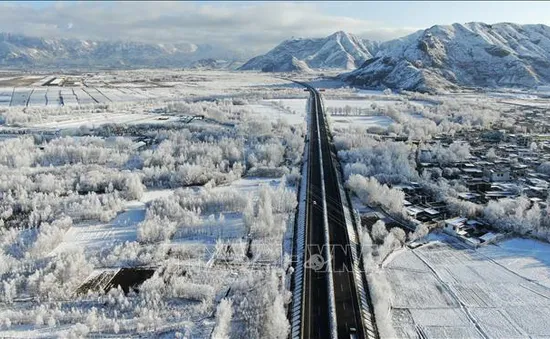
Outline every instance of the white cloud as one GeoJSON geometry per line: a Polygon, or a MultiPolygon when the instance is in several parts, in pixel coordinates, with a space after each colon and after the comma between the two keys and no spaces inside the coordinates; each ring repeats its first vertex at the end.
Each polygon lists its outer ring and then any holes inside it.
{"type": "Polygon", "coordinates": [[[204,3],[200,4],[185,2],[80,2],[72,3],[63,2],[38,7],[27,4],[0,3],[0,31],[19,33],[35,36],[112,40],[127,40],[165,43],[188,42],[197,44],[205,43],[248,52],[250,54],[265,52],[283,40],[292,36],[311,37],[325,36],[339,30],[350,32],[368,38],[384,40],[404,35],[414,30],[403,28],[380,27],[375,23],[348,17],[331,16],[321,13],[314,3],[265,2],[261,3],[204,3]]]}

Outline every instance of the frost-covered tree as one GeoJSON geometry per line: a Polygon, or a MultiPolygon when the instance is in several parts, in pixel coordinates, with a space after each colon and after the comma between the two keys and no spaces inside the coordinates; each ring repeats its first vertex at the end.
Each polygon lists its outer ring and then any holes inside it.
{"type": "Polygon", "coordinates": [[[233,312],[232,309],[232,300],[224,298],[220,302],[216,310],[216,324],[212,336],[213,339],[226,339],[230,338],[231,330],[231,321],[233,312]]]}
{"type": "Polygon", "coordinates": [[[176,231],[176,223],[172,221],[165,217],[160,217],[154,214],[153,215],[149,214],[146,219],[142,222],[138,224],[137,229],[137,238],[139,241],[148,243],[151,242],[156,242],[168,240],[172,238],[176,231]]]}
{"type": "Polygon", "coordinates": [[[266,315],[266,319],[262,333],[262,337],[269,338],[279,339],[283,339],[287,338],[290,329],[290,325],[286,316],[286,311],[282,294],[277,294],[275,298],[272,303],[268,308],[266,315]]]}
{"type": "Polygon", "coordinates": [[[47,263],[46,267],[38,270],[28,277],[27,286],[29,293],[44,300],[52,300],[70,298],[75,290],[92,271],[93,268],[86,258],[81,248],[76,250],[64,253],[47,263]]]}
{"type": "Polygon", "coordinates": [[[256,219],[254,224],[252,228],[252,233],[256,235],[263,236],[275,233],[275,223],[272,205],[271,195],[267,187],[263,186],[260,190],[260,193],[258,203],[258,211],[256,219]]]}
{"type": "Polygon", "coordinates": [[[57,245],[63,241],[64,235],[72,225],[72,219],[69,217],[65,217],[54,221],[50,224],[45,222],[41,224],[35,241],[32,247],[28,250],[27,255],[29,257],[36,258],[40,258],[49,254],[57,245]]]}
{"type": "Polygon", "coordinates": [[[413,241],[424,238],[424,237],[428,235],[429,231],[429,229],[427,225],[425,224],[420,224],[418,225],[417,225],[414,232],[409,233],[409,241],[413,241]]]}
{"type": "Polygon", "coordinates": [[[380,205],[389,211],[387,212],[395,213],[401,215],[403,212],[403,208],[404,194],[401,190],[390,188],[386,185],[382,185],[374,178],[366,178],[357,174],[355,174],[350,176],[347,182],[348,187],[365,203],[369,204],[380,205]]]}
{"type": "Polygon", "coordinates": [[[394,234],[395,239],[396,239],[402,244],[404,243],[406,239],[406,235],[405,231],[401,228],[397,227],[392,227],[394,228],[391,228],[390,232],[394,234]]]}
{"type": "Polygon", "coordinates": [[[457,162],[462,162],[466,160],[470,157],[470,148],[468,142],[455,141],[448,146],[449,147],[445,147],[438,143],[428,148],[431,162],[435,162],[441,164],[447,164],[457,162]]]}
{"type": "Polygon", "coordinates": [[[393,232],[389,232],[385,238],[383,243],[378,249],[378,262],[381,263],[385,260],[386,257],[401,246],[401,244],[400,240],[396,238],[395,234],[393,232]]]}
{"type": "Polygon", "coordinates": [[[548,225],[545,223],[546,219],[544,213],[538,204],[533,204],[523,195],[518,198],[514,199],[507,198],[489,202],[483,211],[483,217],[488,223],[497,228],[504,231],[512,231],[522,234],[526,234],[530,233],[536,236],[548,239],[550,236],[548,225]]]}
{"type": "Polygon", "coordinates": [[[141,180],[137,174],[136,173],[132,173],[127,176],[126,175],[125,183],[125,187],[126,197],[130,200],[134,199],[139,200],[143,195],[145,186],[142,184],[141,180]]]}
{"type": "Polygon", "coordinates": [[[415,169],[414,153],[412,147],[401,142],[385,142],[377,143],[372,140],[364,143],[362,147],[353,148],[348,151],[340,151],[338,154],[341,160],[345,163],[344,170],[345,177],[348,178],[354,174],[359,174],[363,176],[373,176],[379,181],[383,183],[397,183],[416,179],[418,175],[415,169]]]}
{"type": "Polygon", "coordinates": [[[243,211],[243,222],[248,234],[251,231],[255,221],[255,216],[253,200],[249,196],[247,199],[246,205],[243,211]]]}
{"type": "Polygon", "coordinates": [[[381,244],[386,236],[388,232],[385,224],[383,220],[378,220],[373,224],[371,233],[374,241],[381,244]]]}
{"type": "Polygon", "coordinates": [[[284,305],[289,301],[290,295],[281,284],[280,277],[283,272],[276,270],[265,272],[260,272],[241,278],[234,286],[234,296],[233,304],[235,309],[234,316],[234,321],[242,321],[244,326],[242,326],[232,335],[243,336],[249,338],[286,338],[290,329],[284,305]]]}
{"type": "Polygon", "coordinates": [[[496,160],[497,159],[497,155],[495,149],[492,147],[487,151],[486,156],[487,160],[492,161],[496,160]]]}
{"type": "Polygon", "coordinates": [[[446,201],[448,207],[450,211],[462,216],[469,217],[475,217],[479,215],[483,210],[483,206],[478,204],[451,197],[447,197],[446,201]]]}

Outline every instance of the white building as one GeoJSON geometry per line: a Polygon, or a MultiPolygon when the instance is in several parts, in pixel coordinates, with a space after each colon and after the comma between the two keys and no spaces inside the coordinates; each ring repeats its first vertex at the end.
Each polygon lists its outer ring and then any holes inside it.
{"type": "Polygon", "coordinates": [[[484,173],[483,177],[485,181],[492,182],[499,182],[510,181],[510,169],[508,168],[502,168],[500,169],[488,169],[484,171],[484,173]]]}
{"type": "Polygon", "coordinates": [[[462,230],[466,225],[466,223],[468,219],[463,217],[457,217],[449,219],[448,219],[444,221],[444,226],[443,230],[448,233],[455,235],[464,235],[460,233],[466,233],[462,230]]]}

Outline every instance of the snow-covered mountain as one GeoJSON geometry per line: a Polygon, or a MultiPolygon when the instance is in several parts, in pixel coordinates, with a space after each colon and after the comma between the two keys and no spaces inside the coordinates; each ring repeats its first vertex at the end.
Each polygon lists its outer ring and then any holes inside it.
{"type": "Polygon", "coordinates": [[[235,70],[243,64],[242,62],[238,61],[221,60],[219,59],[207,58],[209,59],[201,59],[193,62],[187,67],[191,69],[202,70],[235,70]]]}
{"type": "Polygon", "coordinates": [[[236,53],[208,45],[197,45],[189,43],[167,44],[153,44],[134,42],[95,41],[71,39],[51,39],[39,38],[7,33],[0,33],[0,66],[9,67],[155,67],[185,67],[198,60],[205,59],[213,59],[236,60],[240,58],[236,53]]]}
{"type": "Polygon", "coordinates": [[[253,58],[244,64],[240,69],[243,70],[260,70],[270,72],[307,71],[312,68],[319,69],[324,69],[328,68],[337,69],[345,69],[349,70],[354,69],[371,57],[376,48],[377,44],[373,42],[359,38],[351,34],[339,31],[325,38],[302,38],[286,40],[267,53],[253,58]]]}
{"type": "Polygon", "coordinates": [[[543,83],[550,83],[550,27],[543,25],[519,25],[510,23],[488,24],[475,22],[464,24],[455,24],[448,26],[434,26],[399,39],[381,43],[375,57],[366,61],[361,67],[349,73],[343,74],[342,78],[352,84],[373,87],[387,87],[421,91],[437,88],[452,88],[458,86],[512,86],[531,87],[543,83]]]}

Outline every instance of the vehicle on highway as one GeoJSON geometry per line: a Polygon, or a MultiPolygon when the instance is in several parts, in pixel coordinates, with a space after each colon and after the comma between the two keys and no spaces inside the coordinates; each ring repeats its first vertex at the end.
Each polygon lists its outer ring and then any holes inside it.
{"type": "Polygon", "coordinates": [[[350,339],[357,339],[357,332],[356,328],[353,328],[353,327],[349,329],[350,339]]]}

